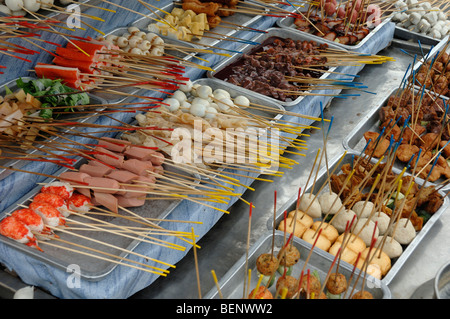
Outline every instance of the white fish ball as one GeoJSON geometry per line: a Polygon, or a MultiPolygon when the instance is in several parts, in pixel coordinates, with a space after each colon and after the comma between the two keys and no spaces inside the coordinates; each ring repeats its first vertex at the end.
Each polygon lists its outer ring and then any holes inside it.
{"type": "Polygon", "coordinates": [[[23,0],[24,6],[26,9],[32,12],[36,12],[41,8],[41,4],[40,1],[36,0],[23,0]]]}
{"type": "Polygon", "coordinates": [[[180,85],[179,88],[182,92],[186,93],[190,92],[193,86],[193,84],[191,80],[187,80],[187,81],[180,85]]]}
{"type": "Polygon", "coordinates": [[[234,103],[238,106],[242,108],[245,108],[250,106],[250,102],[248,98],[242,95],[238,95],[234,100],[234,103]]]}
{"type": "Polygon", "coordinates": [[[196,91],[197,92],[197,96],[204,99],[208,99],[213,92],[211,87],[206,85],[202,85],[198,87],[196,91]]]}
{"type": "Polygon", "coordinates": [[[180,102],[176,99],[174,98],[167,98],[162,101],[162,102],[168,105],[164,105],[169,111],[174,112],[178,110],[180,106],[180,102]]]}
{"type": "Polygon", "coordinates": [[[204,117],[206,113],[206,110],[208,106],[200,102],[196,103],[194,101],[191,105],[190,109],[190,113],[195,116],[202,117],[204,117]]]}
{"type": "Polygon", "coordinates": [[[440,21],[447,21],[447,17],[445,13],[441,11],[440,10],[437,14],[439,22],[440,21]]]}
{"type": "Polygon", "coordinates": [[[207,119],[211,119],[215,118],[218,112],[214,107],[210,106],[206,109],[206,111],[205,118],[207,119]]]}
{"type": "Polygon", "coordinates": [[[220,109],[217,103],[213,102],[209,104],[211,105],[210,106],[214,108],[218,111],[220,111],[220,109]]]}
{"type": "Polygon", "coordinates": [[[339,210],[342,206],[342,202],[337,193],[331,192],[331,193],[327,191],[322,194],[318,197],[318,200],[321,206],[322,212],[324,214],[326,214],[335,215],[339,210]]]}
{"type": "Polygon", "coordinates": [[[372,202],[368,201],[358,201],[353,205],[352,210],[357,214],[358,218],[368,218],[372,212],[374,207],[374,205],[372,202]]]}
{"type": "Polygon", "coordinates": [[[180,108],[182,112],[186,113],[190,112],[191,102],[190,104],[187,100],[180,102],[180,108]]]}
{"type": "Polygon", "coordinates": [[[208,100],[198,97],[197,97],[192,100],[191,104],[200,104],[204,106],[205,108],[210,106],[210,104],[208,100]]]}
{"type": "Polygon", "coordinates": [[[180,103],[184,101],[187,101],[187,97],[185,93],[184,92],[180,90],[177,90],[173,93],[172,98],[173,98],[177,99],[180,103]]]}
{"type": "Polygon", "coordinates": [[[24,2],[21,0],[5,0],[5,3],[8,8],[12,11],[17,11],[22,10],[22,9],[24,6],[24,2]]]}
{"type": "Polygon", "coordinates": [[[232,98],[228,95],[221,92],[217,92],[219,93],[213,93],[214,100],[229,99],[230,99],[232,98]]]}
{"type": "Polygon", "coordinates": [[[449,34],[450,26],[443,26],[441,29],[440,34],[441,32],[441,38],[442,38],[448,34],[449,34]]]}
{"type": "Polygon", "coordinates": [[[214,90],[213,92],[213,96],[217,98],[217,95],[225,96],[226,97],[231,98],[230,93],[227,91],[223,89],[219,89],[221,88],[214,90]]]}
{"type": "Polygon", "coordinates": [[[0,12],[5,14],[7,15],[11,15],[12,13],[11,9],[7,6],[2,4],[0,6],[0,12]]]}
{"type": "Polygon", "coordinates": [[[342,210],[336,215],[331,223],[338,231],[340,233],[342,233],[346,230],[347,226],[347,222],[349,226],[353,220],[353,225],[357,222],[358,218],[357,220],[356,214],[355,212],[351,210],[345,209],[346,210],[342,210]]]}
{"type": "Polygon", "coordinates": [[[196,83],[192,85],[190,92],[192,96],[196,97],[198,96],[197,91],[197,90],[200,86],[200,84],[196,83]]]}
{"type": "Polygon", "coordinates": [[[401,218],[398,222],[394,223],[389,232],[389,236],[393,234],[393,238],[403,245],[409,244],[415,237],[416,236],[416,232],[414,227],[410,220],[406,218],[401,218]]]}
{"type": "Polygon", "coordinates": [[[441,39],[442,37],[441,28],[434,28],[429,31],[428,36],[429,36],[435,39],[441,39]]]}
{"type": "Polygon", "coordinates": [[[371,220],[377,223],[378,229],[379,229],[379,233],[380,235],[384,235],[388,228],[390,222],[390,218],[386,213],[382,212],[377,212],[372,216],[371,220]]]}
{"type": "Polygon", "coordinates": [[[384,245],[382,247],[382,251],[384,251],[388,256],[391,259],[399,257],[403,252],[403,248],[400,243],[391,237],[386,235],[385,240],[384,236],[380,236],[377,241],[377,247],[380,247],[380,245],[384,245]]]}
{"type": "Polygon", "coordinates": [[[308,215],[313,218],[320,218],[322,215],[322,210],[319,202],[315,195],[310,193],[304,193],[299,204],[299,210],[303,211],[304,212],[308,215]]]}
{"type": "Polygon", "coordinates": [[[373,221],[368,219],[369,218],[360,218],[356,224],[352,232],[354,234],[361,238],[367,246],[371,245],[372,238],[378,238],[379,234],[379,230],[377,226],[373,221]]]}
{"type": "Polygon", "coordinates": [[[232,100],[228,98],[226,98],[219,100],[217,103],[218,106],[221,111],[226,112],[230,111],[234,104],[232,100]]]}

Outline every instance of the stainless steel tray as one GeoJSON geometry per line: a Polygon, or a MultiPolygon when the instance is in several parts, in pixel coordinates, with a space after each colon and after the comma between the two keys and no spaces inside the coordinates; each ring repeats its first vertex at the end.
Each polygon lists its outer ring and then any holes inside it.
{"type": "MultiPolygon", "coordinates": [[[[10,168],[19,169],[26,165],[29,162],[25,160],[12,160],[0,159],[0,165],[10,168]]],[[[88,94],[90,98],[91,104],[100,105],[106,105],[103,107],[98,107],[97,110],[99,111],[107,107],[106,101],[96,95],[88,94]]],[[[0,95],[4,96],[5,92],[5,85],[14,92],[18,89],[16,82],[18,78],[13,80],[6,83],[0,85],[0,95]]],[[[0,169],[0,180],[5,178],[15,171],[7,169],[0,169]]],[[[77,121],[80,123],[91,123],[96,119],[96,115],[94,111],[92,117],[88,118],[78,119],[77,121]]],[[[28,155],[38,154],[38,150],[37,149],[27,151],[28,155]]],[[[73,117],[78,115],[75,111],[73,115],[64,115],[64,118],[69,119],[73,117]]],[[[26,82],[35,79],[30,77],[20,77],[26,82]]],[[[51,140],[58,140],[63,141],[62,139],[55,137],[50,137],[51,140]]],[[[38,148],[45,147],[41,145],[38,148]]]]}
{"type": "MultiPolygon", "coordinates": [[[[233,29],[222,27],[220,24],[211,30],[215,34],[209,34],[205,31],[205,36],[210,36],[214,38],[203,37],[201,40],[195,40],[191,42],[185,41],[180,41],[184,46],[209,49],[211,47],[221,48],[217,45],[224,41],[227,37],[232,36],[238,32],[238,29],[233,29]]],[[[236,12],[234,15],[222,18],[224,21],[246,27],[250,26],[263,17],[260,15],[254,15],[236,12]]],[[[130,25],[137,27],[142,30],[147,30],[148,25],[155,22],[154,19],[159,17],[154,13],[149,13],[147,17],[140,18],[130,25]]],[[[159,9],[158,15],[163,18],[166,12],[170,13],[175,6],[173,2],[159,9]]],[[[239,7],[245,8],[245,3],[240,2],[239,7]]],[[[161,36],[164,40],[168,37],[161,36]]]]}
{"type": "Polygon", "coordinates": [[[420,41],[421,44],[432,45],[436,45],[441,41],[440,39],[436,39],[432,37],[406,29],[397,25],[395,26],[394,37],[396,38],[405,40],[409,40],[415,43],[417,43],[420,41]]]}
{"type": "MultiPolygon", "coordinates": [[[[270,253],[273,240],[277,253],[282,247],[286,238],[282,232],[276,231],[274,237],[272,232],[265,233],[257,240],[248,253],[248,269],[251,269],[252,273],[250,285],[250,291],[256,287],[258,280],[256,265],[256,260],[262,253],[270,253]]],[[[239,299],[243,297],[243,290],[245,278],[247,258],[245,254],[237,262],[224,276],[219,282],[220,291],[225,299],[239,299]]],[[[310,270],[310,272],[317,271],[323,284],[330,267],[335,257],[325,252],[315,248],[312,252],[305,271],[310,270]]],[[[313,245],[293,237],[293,244],[300,252],[300,259],[298,263],[293,266],[292,276],[299,278],[304,265],[313,245]]],[[[373,294],[375,299],[391,299],[391,293],[387,285],[367,275],[365,289],[373,294]]],[[[349,279],[353,270],[353,266],[340,262],[339,271],[349,279]]],[[[221,298],[216,287],[205,294],[205,299],[216,299],[221,298]]],[[[349,296],[353,286],[360,273],[358,269],[356,269],[346,297],[349,296]]],[[[361,285],[364,274],[361,273],[360,278],[357,282],[354,292],[360,290],[361,285]]],[[[269,289],[274,297],[276,295],[275,284],[269,289]]],[[[277,273],[277,278],[281,275],[277,273]]]]}
{"type": "MultiPolygon", "coordinates": [[[[389,98],[391,96],[397,92],[399,88],[396,88],[389,91],[382,103],[378,106],[372,109],[359,123],[343,140],[343,147],[348,150],[356,152],[362,152],[366,144],[364,136],[364,132],[371,131],[381,133],[379,126],[379,112],[382,107],[386,106],[389,98]]],[[[394,167],[401,170],[406,164],[396,160],[394,163],[394,167]]],[[[445,179],[441,178],[435,182],[438,183],[445,179]]],[[[417,88],[414,92],[418,92],[417,88]]],[[[442,98],[448,100],[448,98],[442,98]]],[[[445,190],[447,187],[444,187],[445,190]]]]}
{"type": "MultiPolygon", "coordinates": [[[[232,98],[233,98],[239,95],[243,95],[247,97],[251,103],[262,105],[272,108],[278,112],[271,112],[260,110],[252,109],[250,108],[246,110],[253,114],[267,117],[272,118],[272,122],[279,120],[283,117],[282,113],[286,110],[279,104],[262,98],[261,95],[255,93],[238,87],[228,85],[228,83],[215,79],[207,78],[201,78],[194,81],[193,84],[206,85],[210,86],[213,91],[217,89],[223,89],[229,92],[232,98]]],[[[209,174],[209,177],[203,176],[202,174],[202,179],[208,179],[213,178],[217,174],[209,174]]],[[[218,173],[224,171],[224,168],[219,168],[215,171],[218,173]]]]}
{"type": "MultiPolygon", "coordinates": [[[[439,193],[444,197],[444,203],[423,226],[411,243],[403,247],[403,253],[397,258],[391,260],[392,266],[386,275],[380,281],[386,285],[388,285],[400,270],[403,265],[408,259],[425,236],[429,233],[433,226],[440,218],[442,214],[448,210],[449,206],[449,197],[445,195],[444,191],[440,190],[439,193]]],[[[353,159],[360,155],[360,152],[349,151],[331,160],[329,164],[329,171],[332,172],[336,167],[335,174],[339,174],[342,165],[350,163],[354,160],[353,159]],[[342,160],[340,164],[339,163],[342,157],[342,160]]],[[[284,218],[284,212],[287,211],[288,213],[296,209],[297,201],[297,196],[294,196],[277,211],[275,218],[276,228],[284,218]]],[[[327,180],[327,173],[326,169],[323,169],[319,172],[314,193],[316,193],[327,180]]],[[[273,230],[273,220],[268,220],[267,225],[268,229],[273,230]]],[[[401,170],[394,167],[392,170],[394,174],[399,174],[401,170]]],[[[418,186],[422,185],[424,181],[420,179],[415,179],[418,186]]],[[[304,191],[307,193],[311,191],[311,185],[304,191]]],[[[328,190],[328,186],[324,186],[322,193],[328,190]]],[[[430,186],[435,184],[430,183],[426,183],[425,186],[430,186]]],[[[372,163],[376,163],[376,160],[372,160],[372,163]]],[[[406,172],[405,175],[409,175],[406,172]]]]}
{"type": "MultiPolygon", "coordinates": [[[[278,28],[274,27],[267,30],[267,33],[261,34],[253,38],[252,41],[262,43],[270,37],[290,38],[294,40],[300,40],[315,41],[320,44],[326,43],[323,39],[317,37],[317,40],[307,33],[302,33],[287,29],[278,28]]],[[[215,71],[208,71],[206,76],[220,80],[215,77],[215,75],[222,70],[228,68],[230,64],[238,61],[242,56],[239,52],[226,59],[214,67],[215,71]]],[[[285,101],[285,102],[254,92],[253,93],[258,95],[263,100],[281,104],[284,107],[290,107],[298,104],[304,97],[300,96],[296,99],[292,101],[285,101]]],[[[242,54],[247,54],[258,47],[250,44],[242,47],[242,54]]],[[[249,90],[229,83],[225,81],[219,80],[222,82],[227,83],[228,87],[239,88],[247,92],[253,92],[249,90]]],[[[342,51],[347,51],[339,47],[335,44],[331,43],[328,47],[342,51]]],[[[324,79],[328,77],[330,73],[324,73],[319,79],[324,79]]],[[[329,72],[335,71],[336,67],[330,67],[329,72]]],[[[310,92],[310,90],[306,90],[305,92],[310,92]]]]}
{"type": "MultiPolygon", "coordinates": [[[[23,253],[33,257],[50,266],[59,268],[66,271],[70,265],[75,264],[80,267],[80,276],[89,281],[99,281],[114,270],[119,264],[106,260],[102,260],[92,257],[43,244],[40,246],[45,252],[41,252],[4,236],[0,236],[0,241],[23,253]]],[[[118,256],[117,261],[120,261],[130,254],[123,250],[132,251],[140,243],[143,236],[137,237],[131,237],[118,236],[110,233],[94,230],[78,231],[78,233],[96,240],[105,242],[120,248],[111,247],[70,234],[55,230],[55,233],[62,239],[118,256]]],[[[182,200],[147,200],[142,207],[129,208],[130,211],[144,218],[164,219],[180,204],[182,200]]],[[[28,205],[30,201],[40,190],[42,186],[37,186],[14,204],[0,214],[0,220],[17,209],[22,208],[18,205],[28,205]]],[[[119,226],[136,226],[137,224],[126,219],[120,218],[100,216],[96,216],[97,220],[105,221],[119,226]]],[[[71,245],[57,241],[55,244],[89,253],[93,253],[91,251],[83,248],[77,248],[71,245]]],[[[78,216],[72,215],[70,219],[86,223],[92,223],[92,220],[78,216]]],[[[165,169],[187,176],[191,175],[171,167],[165,167],[165,169]]],[[[55,177],[68,170],[64,168],[57,172],[55,177]]],[[[42,183],[49,183],[55,180],[54,178],[49,178],[42,183]]],[[[84,160],[78,160],[77,168],[86,161],[84,160]]],[[[163,221],[155,221],[154,224],[159,225],[163,221]]],[[[164,268],[165,266],[157,264],[156,267],[164,268]]],[[[113,257],[105,257],[113,260],[113,257]]]]}
{"type": "MultiPolygon", "coordinates": [[[[323,39],[324,43],[333,44],[337,46],[342,49],[345,49],[349,51],[356,51],[360,49],[364,45],[373,37],[376,32],[382,28],[388,23],[390,22],[391,18],[387,18],[382,21],[379,25],[370,31],[368,35],[357,44],[355,45],[347,45],[341,44],[336,42],[321,38],[321,37],[310,34],[314,40],[318,41],[318,39],[323,39]]],[[[292,17],[287,17],[285,18],[278,19],[276,23],[279,27],[295,31],[295,32],[309,34],[309,33],[299,30],[295,27],[294,22],[295,19],[292,17]]],[[[299,12],[307,12],[307,8],[301,8],[299,12]]]]}

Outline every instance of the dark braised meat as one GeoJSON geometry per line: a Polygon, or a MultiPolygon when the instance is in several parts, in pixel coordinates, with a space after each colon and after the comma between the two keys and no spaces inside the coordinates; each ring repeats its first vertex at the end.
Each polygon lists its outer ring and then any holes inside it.
{"type": "Polygon", "coordinates": [[[283,101],[295,100],[298,96],[295,92],[307,90],[310,85],[303,83],[298,83],[299,79],[316,78],[322,77],[323,72],[319,70],[327,70],[326,63],[328,62],[326,57],[321,56],[321,51],[327,49],[328,45],[320,45],[313,41],[305,41],[277,38],[265,40],[259,49],[249,54],[244,54],[239,62],[232,65],[226,70],[227,76],[222,79],[235,85],[240,86],[258,93],[283,101]]]}

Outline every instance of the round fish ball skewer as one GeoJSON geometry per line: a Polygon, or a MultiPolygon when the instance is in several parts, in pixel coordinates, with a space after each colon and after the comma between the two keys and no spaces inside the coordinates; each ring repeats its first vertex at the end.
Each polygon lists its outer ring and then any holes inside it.
{"type": "Polygon", "coordinates": [[[24,7],[28,10],[32,12],[36,12],[41,8],[41,4],[39,0],[23,0],[24,7]]]}
{"type": "Polygon", "coordinates": [[[213,93],[213,91],[211,87],[206,85],[202,85],[198,87],[196,91],[198,97],[202,98],[203,99],[208,99],[213,93]]]}
{"type": "Polygon", "coordinates": [[[20,11],[24,7],[24,3],[23,0],[5,0],[5,4],[12,12],[16,11],[20,11]]]}
{"type": "Polygon", "coordinates": [[[162,103],[168,104],[166,105],[165,105],[169,111],[173,112],[177,111],[180,107],[180,105],[181,105],[179,100],[172,97],[173,98],[167,98],[162,101],[162,103]]]}

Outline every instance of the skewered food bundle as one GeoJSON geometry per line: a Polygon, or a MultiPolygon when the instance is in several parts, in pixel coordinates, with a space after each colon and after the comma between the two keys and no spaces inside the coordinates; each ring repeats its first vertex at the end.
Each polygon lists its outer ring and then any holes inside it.
{"type": "Polygon", "coordinates": [[[98,41],[106,41],[119,48],[124,52],[131,53],[139,55],[158,56],[162,56],[164,53],[164,41],[161,37],[154,33],[150,32],[145,33],[141,31],[135,27],[129,27],[127,32],[120,35],[109,35],[104,38],[97,38],[98,41]]]}
{"type": "Polygon", "coordinates": [[[89,104],[89,96],[85,93],[74,93],[73,89],[61,83],[61,80],[37,79],[26,81],[19,79],[15,82],[18,88],[16,92],[12,92],[8,87],[5,87],[6,95],[1,97],[0,111],[1,117],[0,132],[7,135],[12,138],[23,138],[23,145],[33,142],[36,138],[41,130],[52,129],[44,123],[58,116],[53,113],[54,107],[66,107],[66,111],[73,111],[72,107],[89,104]],[[36,125],[37,122],[41,122],[41,125],[36,125]],[[36,123],[34,125],[28,124],[32,122],[36,123]]]}
{"type": "Polygon", "coordinates": [[[325,44],[319,44],[314,41],[286,39],[275,37],[270,37],[259,46],[248,54],[244,54],[242,58],[215,74],[215,77],[233,84],[270,97],[283,101],[295,100],[297,96],[295,93],[303,90],[307,90],[308,85],[301,83],[296,83],[294,78],[302,79],[312,79],[321,77],[323,71],[328,69],[326,65],[327,57],[321,56],[319,52],[329,47],[325,44]],[[294,79],[289,81],[289,77],[294,79]]]}
{"type": "Polygon", "coordinates": [[[69,171],[63,173],[59,176],[62,181],[68,181],[72,186],[77,191],[90,199],[93,205],[100,205],[106,207],[111,211],[117,213],[120,207],[137,207],[145,204],[147,193],[154,188],[156,180],[156,176],[164,174],[163,162],[164,164],[164,156],[160,153],[152,149],[132,145],[128,142],[124,140],[102,137],[94,150],[94,158],[81,166],[77,172],[69,171]]]}
{"type": "Polygon", "coordinates": [[[318,6],[310,6],[307,12],[294,19],[294,24],[297,29],[344,45],[356,45],[368,35],[373,28],[381,23],[381,10],[379,6],[374,4],[365,5],[361,0],[353,1],[347,1],[341,4],[334,0],[326,0],[324,3],[322,0],[318,6]]]}
{"type": "Polygon", "coordinates": [[[237,7],[239,1],[235,0],[220,0],[216,1],[204,0],[182,0],[182,8],[185,10],[191,10],[198,14],[204,13],[212,19],[216,20],[215,25],[219,24],[221,17],[229,16],[234,14],[234,11],[237,7]]]}
{"type": "Polygon", "coordinates": [[[62,79],[63,83],[75,89],[87,89],[97,84],[102,78],[95,78],[94,75],[111,75],[110,73],[102,70],[112,65],[120,66],[117,55],[111,54],[111,51],[118,50],[118,47],[106,41],[98,41],[92,40],[88,41],[80,40],[72,40],[67,43],[66,47],[57,47],[55,52],[57,56],[52,60],[53,64],[38,63],[35,67],[36,75],[41,78],[56,79],[62,79]],[[103,60],[107,54],[110,56],[110,60],[106,62],[103,60]]]}
{"type": "MultiPolygon", "coordinates": [[[[139,131],[131,134],[124,134],[123,137],[134,144],[157,148],[170,157],[175,149],[174,144],[171,143],[173,130],[180,129],[184,129],[189,131],[192,138],[197,135],[194,131],[196,122],[201,124],[201,129],[203,133],[210,128],[215,128],[224,132],[227,128],[240,128],[245,129],[249,124],[248,119],[241,117],[235,112],[234,108],[239,107],[245,107],[249,105],[249,99],[241,95],[232,98],[227,90],[219,89],[213,91],[210,86],[194,84],[189,80],[185,84],[181,85],[179,90],[175,91],[171,96],[162,101],[161,106],[154,111],[136,115],[136,119],[139,125],[143,127],[154,126],[159,129],[153,130],[149,129],[139,131]]],[[[196,143],[192,143],[192,148],[193,162],[196,166],[206,168],[207,161],[199,160],[196,159],[205,159],[202,149],[195,148],[196,143]]],[[[204,143],[212,142],[203,135],[203,140],[197,142],[204,143]]],[[[209,159],[213,162],[217,161],[222,163],[223,159],[216,159],[213,157],[209,159]]]]}
{"type": "Polygon", "coordinates": [[[393,5],[397,12],[393,14],[392,21],[396,23],[399,27],[440,40],[449,34],[450,26],[450,20],[448,20],[448,14],[438,6],[434,6],[432,2],[424,1],[408,0],[410,1],[396,0],[393,5]]]}
{"type": "Polygon", "coordinates": [[[425,88],[437,93],[438,95],[450,97],[450,61],[449,54],[445,51],[449,44],[447,44],[442,51],[438,52],[436,58],[429,59],[423,64],[418,69],[415,74],[415,84],[420,86],[424,86],[425,88]]]}
{"type": "Polygon", "coordinates": [[[395,175],[386,164],[371,164],[365,159],[357,157],[356,162],[342,165],[340,173],[330,175],[330,189],[319,195],[315,195],[302,206],[303,197],[309,198],[310,194],[305,192],[299,200],[298,208],[287,214],[285,220],[281,221],[277,227],[278,230],[290,233],[336,256],[340,252],[342,260],[361,268],[366,259],[370,259],[367,272],[376,278],[381,279],[387,274],[396,258],[402,254],[404,249],[415,237],[429,217],[443,205],[443,196],[439,194],[434,186],[420,187],[414,183],[412,177],[395,175]],[[372,241],[374,245],[373,251],[377,251],[376,255],[369,254],[372,241]],[[365,191],[363,185],[373,185],[370,191],[365,191]],[[385,173],[385,183],[379,183],[380,178],[385,173]],[[319,206],[312,205],[315,201],[319,206]],[[331,206],[329,201],[334,202],[331,206]]]}
{"type": "MultiPolygon", "coordinates": [[[[301,269],[300,264],[296,262],[290,266],[288,271],[282,267],[282,261],[270,253],[264,253],[259,256],[256,261],[256,267],[259,279],[256,286],[248,295],[248,299],[271,299],[275,298],[280,299],[336,299],[351,298],[356,294],[355,287],[351,287],[351,281],[355,280],[354,286],[361,275],[364,276],[362,271],[358,276],[352,273],[348,278],[337,269],[333,272],[334,265],[338,257],[333,261],[324,280],[319,274],[318,270],[308,267],[308,260],[315,246],[313,245],[301,269]],[[273,271],[267,274],[259,272],[263,260],[267,261],[271,260],[270,265],[274,264],[273,259],[279,266],[278,271],[273,271]]],[[[296,246],[292,244],[285,244],[284,248],[280,249],[277,254],[279,256],[284,254],[284,249],[298,250],[296,246]]],[[[367,291],[369,297],[374,298],[371,293],[367,291]]]]}
{"type": "Polygon", "coordinates": [[[69,0],[56,0],[58,1],[50,0],[2,0],[0,3],[0,12],[5,14],[9,16],[23,16],[27,14],[27,11],[35,13],[41,9],[49,9],[53,7],[53,5],[61,5],[65,6],[73,3],[73,1],[69,0]]]}
{"type": "Polygon", "coordinates": [[[388,99],[386,106],[381,107],[379,112],[380,120],[379,124],[380,132],[368,131],[363,134],[368,145],[365,151],[367,155],[379,158],[388,150],[392,136],[397,141],[401,141],[395,153],[396,158],[402,163],[409,164],[418,176],[431,182],[435,182],[442,177],[446,179],[450,177],[450,168],[447,160],[450,155],[446,146],[450,138],[449,127],[445,116],[448,103],[433,92],[424,93],[420,91],[413,94],[411,89],[399,90],[388,99]],[[436,150],[440,151],[439,156],[436,156],[436,150]]]}
{"type": "Polygon", "coordinates": [[[41,188],[41,191],[35,195],[29,206],[25,208],[19,208],[12,213],[1,220],[0,225],[0,234],[42,251],[36,242],[39,240],[45,240],[57,236],[53,230],[66,226],[66,222],[65,218],[70,216],[72,212],[87,212],[91,204],[90,199],[76,192],[68,183],[52,182],[41,188]]]}
{"type": "Polygon", "coordinates": [[[154,23],[150,23],[147,27],[147,31],[176,39],[186,41],[191,41],[195,39],[201,40],[204,32],[210,30],[210,28],[214,28],[220,21],[214,21],[212,17],[208,17],[205,13],[197,13],[191,10],[185,10],[181,8],[173,8],[172,11],[164,16],[164,20],[154,23]]]}

